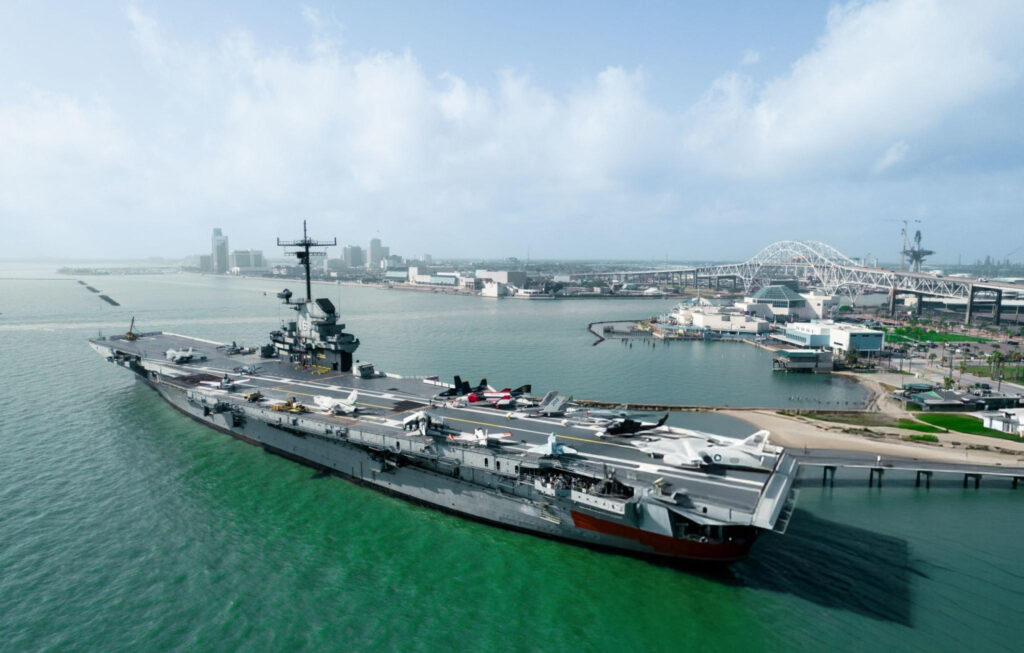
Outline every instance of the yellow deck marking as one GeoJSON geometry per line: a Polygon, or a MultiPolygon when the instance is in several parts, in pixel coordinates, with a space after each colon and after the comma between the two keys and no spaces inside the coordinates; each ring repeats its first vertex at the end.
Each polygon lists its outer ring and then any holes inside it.
{"type": "MultiPolygon", "coordinates": [[[[319,396],[314,394],[294,390],[288,387],[287,391],[283,390],[286,386],[274,386],[265,389],[268,391],[274,391],[283,392],[286,394],[300,395],[312,397],[319,396]]],[[[363,401],[357,401],[355,404],[390,410],[393,407],[378,405],[363,401]]]]}

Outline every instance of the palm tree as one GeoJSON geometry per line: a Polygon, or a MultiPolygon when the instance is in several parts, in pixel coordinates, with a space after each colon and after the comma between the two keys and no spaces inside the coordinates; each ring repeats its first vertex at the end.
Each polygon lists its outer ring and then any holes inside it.
{"type": "Polygon", "coordinates": [[[1005,356],[999,351],[994,351],[988,358],[988,361],[990,365],[990,372],[989,376],[994,379],[997,378],[997,373],[1001,367],[1005,356]]]}

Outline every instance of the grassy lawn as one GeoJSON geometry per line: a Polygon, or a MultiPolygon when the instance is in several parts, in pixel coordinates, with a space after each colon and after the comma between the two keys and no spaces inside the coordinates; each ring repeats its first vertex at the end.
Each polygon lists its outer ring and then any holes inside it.
{"type": "Polygon", "coordinates": [[[934,330],[926,330],[921,327],[895,327],[888,332],[886,336],[887,341],[903,342],[908,339],[925,342],[989,342],[991,339],[980,337],[949,333],[941,333],[934,330]]]}
{"type": "MultiPolygon", "coordinates": [[[[906,429],[918,431],[924,433],[938,433],[943,432],[943,429],[933,426],[908,419],[899,419],[895,426],[906,429]]],[[[918,436],[909,436],[912,438],[916,438],[918,436]]]]}
{"type": "Polygon", "coordinates": [[[1022,440],[1014,435],[983,427],[981,419],[968,415],[944,413],[923,413],[918,416],[920,420],[936,426],[963,433],[993,437],[1016,441],[1022,440]]]}
{"type": "Polygon", "coordinates": [[[942,433],[946,429],[908,419],[897,419],[881,413],[860,412],[794,411],[798,414],[807,417],[824,421],[867,427],[894,427],[917,431],[921,433],[942,433]]]}
{"type": "MultiPolygon", "coordinates": [[[[1024,379],[1024,366],[1004,364],[1001,370],[1003,376],[1003,380],[1008,381],[1016,382],[1024,379]]],[[[988,365],[968,365],[965,369],[967,373],[973,374],[977,376],[995,378],[990,376],[990,372],[995,371],[988,365]]]]}

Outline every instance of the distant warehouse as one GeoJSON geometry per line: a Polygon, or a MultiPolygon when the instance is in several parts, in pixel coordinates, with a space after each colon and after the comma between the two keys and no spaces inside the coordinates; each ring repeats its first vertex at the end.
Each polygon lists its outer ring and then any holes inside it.
{"type": "Polygon", "coordinates": [[[527,275],[525,271],[521,270],[504,270],[500,271],[479,269],[475,271],[476,279],[515,286],[519,288],[524,288],[527,284],[527,275]]]}
{"type": "Polygon", "coordinates": [[[874,355],[884,351],[884,332],[856,325],[829,321],[794,323],[787,325],[784,332],[774,335],[776,339],[805,348],[817,348],[830,349],[836,354],[844,355],[852,350],[860,354],[874,355]]]}

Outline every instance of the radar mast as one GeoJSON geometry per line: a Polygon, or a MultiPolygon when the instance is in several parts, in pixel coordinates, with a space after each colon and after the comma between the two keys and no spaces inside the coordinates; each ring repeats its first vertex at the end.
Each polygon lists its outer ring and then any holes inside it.
{"type": "Polygon", "coordinates": [[[309,302],[313,301],[311,287],[310,256],[326,256],[326,251],[311,252],[311,248],[321,247],[325,248],[338,245],[335,238],[330,242],[313,240],[308,236],[306,223],[304,219],[303,224],[303,238],[299,240],[282,242],[281,238],[277,239],[277,246],[288,248],[299,248],[295,251],[286,251],[286,255],[295,255],[301,265],[305,268],[306,294],[305,301],[309,302]]]}

